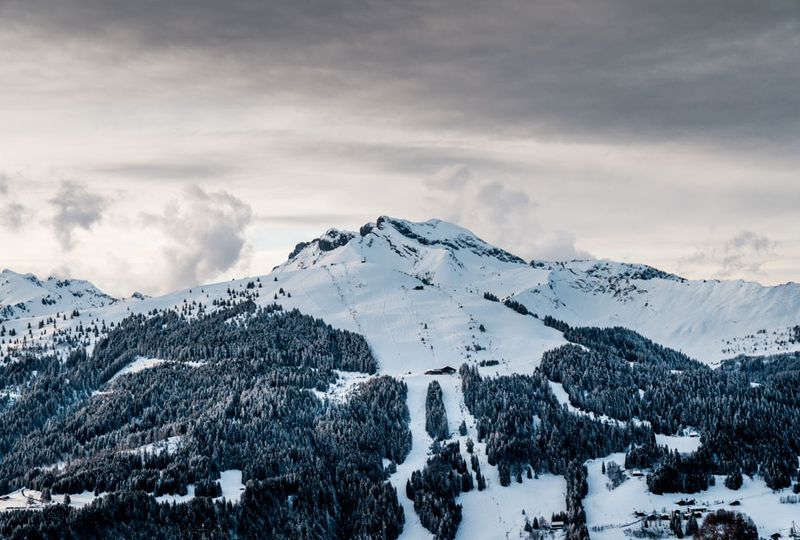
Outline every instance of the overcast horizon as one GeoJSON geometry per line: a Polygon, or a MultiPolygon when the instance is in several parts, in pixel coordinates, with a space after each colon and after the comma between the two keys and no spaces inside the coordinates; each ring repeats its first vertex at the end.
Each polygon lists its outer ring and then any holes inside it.
{"type": "Polygon", "coordinates": [[[295,244],[318,236],[330,227],[353,230],[383,214],[417,221],[438,218],[459,224],[489,242],[528,259],[602,258],[646,264],[690,278],[748,279],[771,285],[800,279],[800,2],[652,0],[450,2],[433,0],[280,2],[189,0],[0,0],[0,267],[20,272],[86,279],[113,295],[158,294],[197,284],[265,273],[284,260],[295,244]]]}

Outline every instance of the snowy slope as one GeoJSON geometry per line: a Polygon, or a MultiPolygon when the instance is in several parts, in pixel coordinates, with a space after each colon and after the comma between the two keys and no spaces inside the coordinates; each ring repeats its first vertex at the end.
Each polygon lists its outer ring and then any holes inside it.
{"type": "MultiPolygon", "coordinates": [[[[287,261],[267,275],[186,289],[161,297],[113,301],[86,282],[72,281],[66,289],[53,281],[40,282],[30,277],[6,272],[0,285],[0,303],[5,306],[21,302],[29,308],[16,311],[3,324],[43,344],[58,333],[69,333],[91,325],[113,324],[132,314],[173,307],[183,309],[201,303],[210,309],[214,301],[249,296],[263,306],[274,302],[321,318],[335,327],[360,332],[368,340],[382,372],[402,379],[408,384],[413,446],[410,455],[391,477],[407,516],[403,538],[428,538],[405,494],[405,483],[413,471],[424,467],[431,441],[425,430],[425,393],[431,379],[424,370],[447,365],[457,368],[465,362],[497,361],[496,365],[480,368],[483,375],[529,373],[540,363],[542,352],[565,343],[561,333],[544,325],[539,318],[522,315],[500,303],[483,298],[486,290],[501,298],[512,297],[540,316],[550,315],[576,325],[623,325],[710,364],[743,351],[770,352],[800,347],[789,341],[789,328],[800,323],[800,285],[769,287],[744,282],[688,281],[645,266],[599,261],[531,264],[481,240],[463,228],[436,219],[419,224],[384,216],[354,232],[331,229],[317,239],[298,245],[287,261]],[[38,322],[70,306],[81,309],[80,317],[58,321],[57,330],[38,329],[38,322]],[[59,305],[42,304],[41,298],[60,292],[59,305]],[[84,295],[69,295],[80,283],[84,295]]],[[[526,516],[547,516],[564,508],[564,479],[547,475],[502,489],[495,468],[488,465],[482,443],[475,446],[488,481],[488,490],[463,493],[464,521],[459,530],[459,539],[517,537],[526,516]]],[[[441,382],[451,430],[464,419],[474,440],[474,421],[464,405],[458,376],[436,376],[441,382]]],[[[344,399],[352,386],[345,381],[342,387],[331,390],[331,399],[344,399]]],[[[84,332],[81,339],[90,344],[96,338],[84,332]]],[[[6,342],[1,352],[20,345],[6,342]]]]}
{"type": "Polygon", "coordinates": [[[792,283],[771,287],[743,281],[687,280],[639,265],[598,261],[569,263],[551,271],[546,282],[517,293],[516,299],[541,316],[550,315],[574,325],[587,326],[624,326],[635,330],[659,343],[680,350],[704,362],[715,365],[722,359],[740,354],[761,354],[800,349],[800,342],[791,342],[793,326],[800,324],[800,285],[792,283]]]}
{"type": "MultiPolygon", "coordinates": [[[[715,476],[715,485],[703,492],[688,496],[684,494],[670,494],[656,495],[648,491],[645,477],[630,476],[631,471],[626,471],[627,478],[623,484],[612,490],[607,489],[608,479],[602,472],[603,463],[615,462],[623,467],[625,458],[625,453],[618,453],[587,462],[589,491],[584,503],[592,540],[614,540],[627,537],[624,531],[641,529],[642,518],[636,516],[635,512],[647,514],[668,514],[675,510],[685,511],[687,507],[682,507],[677,504],[680,499],[691,498],[696,500],[695,506],[703,507],[711,512],[721,509],[746,513],[756,524],[761,538],[767,538],[776,532],[786,536],[792,525],[800,515],[797,505],[781,504],[781,498],[787,496],[788,490],[772,491],[760,477],[752,478],[745,476],[743,487],[735,491],[724,486],[724,476],[715,476]]],[[[668,527],[668,521],[659,524],[663,530],[668,527]]],[[[658,523],[650,528],[659,528],[658,523]]],[[[704,517],[698,520],[701,524],[704,517]]]]}

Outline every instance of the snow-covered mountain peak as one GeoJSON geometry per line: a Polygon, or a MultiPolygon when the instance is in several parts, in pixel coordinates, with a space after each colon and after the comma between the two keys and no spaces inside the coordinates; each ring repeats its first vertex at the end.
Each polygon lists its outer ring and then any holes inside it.
{"type": "Polygon", "coordinates": [[[88,308],[99,308],[113,303],[117,300],[104,293],[90,282],[82,280],[52,277],[42,280],[32,274],[21,274],[5,268],[0,275],[0,319],[9,319],[22,316],[38,316],[63,311],[88,308]]]}
{"type": "Polygon", "coordinates": [[[423,222],[415,222],[381,215],[374,223],[368,223],[361,227],[358,233],[333,229],[316,239],[298,244],[286,263],[280,267],[286,270],[309,268],[318,265],[355,262],[376,264],[428,280],[452,281],[453,277],[469,273],[481,275],[497,270],[527,265],[523,259],[487,243],[468,230],[442,220],[434,219],[423,222]]]}
{"type": "Polygon", "coordinates": [[[345,245],[351,240],[356,237],[356,233],[349,231],[345,231],[333,228],[326,231],[323,235],[310,241],[298,243],[288,257],[289,261],[295,260],[301,255],[309,256],[313,259],[315,254],[324,253],[345,245]]]}
{"type": "Polygon", "coordinates": [[[647,265],[615,262],[607,260],[589,260],[585,261],[556,262],[548,265],[540,264],[536,267],[549,269],[548,287],[551,291],[560,286],[567,287],[593,295],[602,294],[609,294],[617,301],[623,303],[628,302],[646,293],[656,283],[663,281],[673,282],[678,284],[687,283],[687,279],[663,271],[647,265]]]}
{"type": "Polygon", "coordinates": [[[502,262],[525,264],[523,259],[504,250],[489,244],[467,229],[439,219],[433,219],[423,222],[415,222],[383,216],[376,221],[376,229],[383,230],[390,227],[409,240],[425,246],[441,246],[452,251],[468,251],[477,256],[494,258],[502,262]]]}

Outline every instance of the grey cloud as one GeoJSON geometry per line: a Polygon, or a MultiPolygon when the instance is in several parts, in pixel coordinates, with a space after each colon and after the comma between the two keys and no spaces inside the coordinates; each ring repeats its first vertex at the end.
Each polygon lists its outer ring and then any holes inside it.
{"type": "Polygon", "coordinates": [[[245,252],[245,229],[252,221],[252,211],[250,206],[226,191],[208,192],[193,184],[186,188],[181,199],[165,208],[162,214],[142,214],[145,224],[158,227],[169,241],[163,251],[167,268],[163,290],[170,290],[180,287],[192,286],[211,279],[234,266],[245,252]]]}
{"type": "Polygon", "coordinates": [[[543,168],[530,163],[523,164],[482,154],[474,148],[460,146],[456,143],[450,145],[444,144],[432,145],[428,142],[422,142],[410,140],[396,140],[386,143],[381,143],[369,140],[351,141],[344,142],[332,140],[312,141],[298,137],[292,138],[282,135],[281,140],[296,159],[335,159],[372,167],[381,172],[404,173],[418,177],[427,175],[432,170],[447,170],[455,162],[468,169],[486,169],[511,174],[515,173],[529,175],[540,172],[545,173],[543,168]]]}
{"type": "Polygon", "coordinates": [[[283,225],[308,225],[328,227],[338,223],[357,223],[364,220],[364,216],[356,214],[295,214],[291,215],[257,215],[254,220],[259,223],[283,225]]]}
{"type": "MultiPolygon", "coordinates": [[[[80,153],[72,171],[109,174],[122,181],[152,178],[198,181],[211,177],[296,192],[286,213],[350,188],[369,219],[382,212],[454,219],[521,255],[555,258],[581,257],[569,232],[552,232],[549,227],[567,227],[595,252],[613,245],[639,259],[658,255],[651,241],[656,234],[687,247],[708,225],[744,227],[778,238],[795,223],[800,125],[800,4],[795,0],[756,1],[750,0],[497,0],[327,1],[266,2],[259,0],[0,0],[0,81],[0,102],[11,108],[20,103],[48,120],[28,122],[32,127],[60,122],[70,131],[74,120],[99,123],[96,135],[108,138],[94,156],[80,153]],[[439,170],[443,178],[428,185],[429,201],[419,205],[420,189],[381,197],[381,182],[420,178],[439,170]],[[519,159],[528,143],[538,146],[584,143],[551,158],[519,159]],[[181,156],[220,143],[230,151],[184,164],[181,156]],[[447,192],[447,183],[465,189],[463,196],[447,192]],[[556,201],[570,200],[563,212],[555,216],[556,201]],[[293,163],[302,161],[305,171],[296,175],[293,163]],[[608,160],[593,153],[597,149],[609,152],[608,160]]],[[[710,265],[727,273],[744,261],[718,243],[710,265]]],[[[782,239],[781,248],[796,259],[796,241],[782,239]]],[[[280,216],[272,220],[286,223],[313,218],[280,216]]],[[[44,161],[20,166],[59,166],[44,161]]]]}
{"type": "Polygon", "coordinates": [[[30,214],[30,213],[26,207],[19,203],[11,202],[3,208],[1,222],[9,229],[15,231],[19,230],[25,222],[30,214]]]}
{"type": "Polygon", "coordinates": [[[429,187],[439,190],[461,189],[474,181],[474,175],[469,167],[463,164],[449,165],[444,167],[439,170],[430,178],[426,182],[429,187]]]}
{"type": "Polygon", "coordinates": [[[73,235],[76,229],[88,230],[94,225],[100,222],[108,205],[107,199],[100,195],[88,191],[84,185],[70,181],[63,181],[57,193],[49,202],[55,208],[55,213],[52,223],[56,237],[64,250],[70,250],[73,246],[73,235]]]}
{"type": "Polygon", "coordinates": [[[524,191],[508,187],[499,181],[488,181],[478,177],[470,168],[462,164],[443,167],[424,182],[430,193],[428,204],[432,213],[440,213],[444,210],[443,218],[468,227],[491,242],[524,257],[551,260],[565,260],[593,257],[588,253],[575,248],[575,238],[567,232],[543,227],[536,217],[538,204],[524,191]]]}
{"type": "Polygon", "coordinates": [[[189,163],[181,163],[156,162],[152,163],[124,163],[105,165],[92,168],[90,172],[109,175],[156,181],[161,180],[196,180],[200,178],[211,178],[218,177],[230,172],[233,168],[229,164],[215,163],[203,163],[199,162],[189,163]]]}
{"type": "Polygon", "coordinates": [[[745,250],[749,250],[759,254],[767,251],[772,247],[773,243],[765,237],[746,230],[741,232],[726,243],[724,248],[726,252],[739,252],[745,250]]]}
{"type": "Polygon", "coordinates": [[[767,238],[749,231],[743,231],[726,243],[723,248],[722,265],[720,272],[721,276],[728,277],[742,271],[758,274],[762,273],[762,267],[772,253],[775,244],[767,238]]]}
{"type": "Polygon", "coordinates": [[[695,254],[687,259],[688,262],[710,265],[717,268],[716,275],[721,278],[727,278],[748,275],[759,275],[763,273],[762,266],[774,257],[777,244],[766,237],[747,230],[743,230],[720,246],[711,248],[695,254]]]}
{"type": "MultiPolygon", "coordinates": [[[[663,140],[688,137],[750,145],[770,141],[769,147],[789,151],[800,136],[800,96],[795,90],[800,84],[800,5],[796,1],[754,2],[747,0],[672,1],[652,0],[543,1],[503,0],[491,4],[477,0],[461,2],[438,0],[367,3],[319,0],[284,2],[186,0],[131,2],[120,0],[10,0],[0,6],[1,18],[49,39],[95,40],[100,48],[116,43],[132,56],[181,50],[172,61],[180,63],[182,56],[200,56],[220,71],[219,79],[240,87],[245,101],[260,93],[292,94],[331,102],[350,100],[360,113],[409,117],[414,124],[426,123],[455,128],[472,127],[589,139],[605,138],[663,140]]],[[[198,69],[196,80],[184,81],[189,92],[208,79],[207,69],[198,69]]]]}
{"type": "Polygon", "coordinates": [[[6,195],[8,192],[8,188],[10,181],[9,177],[5,174],[1,172],[0,173],[0,195],[6,195]]]}

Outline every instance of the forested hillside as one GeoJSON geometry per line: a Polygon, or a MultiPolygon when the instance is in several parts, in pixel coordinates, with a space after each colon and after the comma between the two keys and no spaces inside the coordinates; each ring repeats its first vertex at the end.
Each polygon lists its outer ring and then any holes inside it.
{"type": "MultiPolygon", "coordinates": [[[[75,537],[192,537],[200,529],[213,536],[320,538],[397,537],[403,526],[403,512],[394,489],[385,481],[384,458],[401,463],[411,447],[405,385],[389,377],[376,377],[357,389],[346,403],[338,404],[316,398],[313,389],[324,391],[337,377],[336,370],[374,372],[375,364],[366,342],[357,335],[337,330],[302,314],[244,304],[189,322],[170,312],[128,319],[101,341],[90,356],[77,350],[66,363],[31,359],[26,363],[32,383],[18,400],[0,412],[1,444],[0,493],[25,486],[52,495],[91,492],[101,496],[93,505],[79,510],[62,505],[49,506],[40,512],[23,511],[0,513],[0,534],[23,537],[35,530],[46,536],[57,537],[68,532],[75,537]],[[242,470],[243,491],[239,505],[218,499],[220,471],[242,470]],[[151,368],[113,378],[114,374],[141,356],[166,360],[151,368]],[[168,494],[186,495],[189,490],[196,496],[188,505],[157,504],[153,497],[168,494]],[[179,441],[172,451],[150,452],[143,446],[170,438],[179,441]]],[[[5,376],[24,380],[22,367],[5,376]]]]}
{"type": "MultiPolygon", "coordinates": [[[[621,420],[636,418],[648,421],[656,432],[671,435],[686,427],[698,429],[704,443],[692,466],[706,474],[724,475],[760,472],[770,487],[777,489],[788,487],[797,474],[800,451],[800,376],[794,363],[757,360],[740,362],[737,369],[714,370],[681,354],[653,343],[632,331],[621,328],[565,328],[564,336],[591,349],[568,345],[544,354],[540,370],[551,380],[562,384],[576,406],[621,420]],[[751,385],[746,374],[764,373],[764,366],[773,368],[768,376],[759,376],[763,384],[751,385]]],[[[651,489],[683,491],[673,480],[653,480],[651,489]]],[[[674,477],[677,472],[664,469],[663,473],[674,477]]]]}

